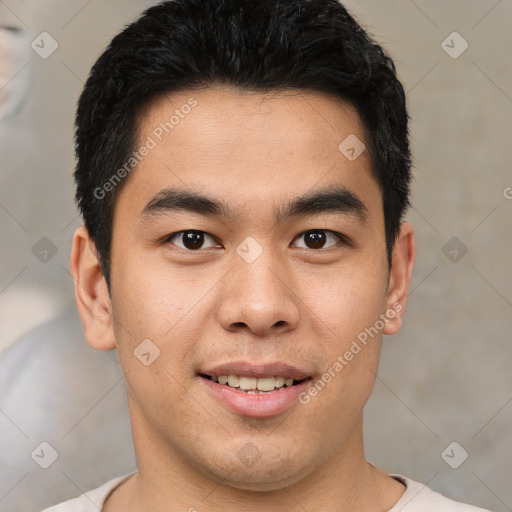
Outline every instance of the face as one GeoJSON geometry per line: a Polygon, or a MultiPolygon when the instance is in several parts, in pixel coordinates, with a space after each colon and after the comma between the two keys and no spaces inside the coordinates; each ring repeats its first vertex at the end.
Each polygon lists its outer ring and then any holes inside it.
{"type": "MultiPolygon", "coordinates": [[[[402,289],[407,278],[403,258],[397,257],[390,274],[387,261],[381,191],[370,171],[370,157],[361,144],[366,140],[360,120],[352,106],[325,95],[298,93],[248,94],[221,87],[201,91],[181,92],[153,103],[139,120],[139,139],[138,164],[128,177],[115,205],[111,261],[112,295],[108,302],[113,334],[127,383],[139,469],[150,459],[170,461],[185,474],[195,472],[240,489],[271,490],[300,480],[360,447],[362,410],[374,384],[382,335],[398,331],[405,299],[402,289]],[[215,381],[220,375],[232,376],[230,382],[247,384],[282,385],[267,393],[246,393],[215,381]],[[284,386],[281,380],[262,379],[272,376],[294,378],[293,386],[284,386]]],[[[108,345],[89,334],[91,345],[108,345]]]]}

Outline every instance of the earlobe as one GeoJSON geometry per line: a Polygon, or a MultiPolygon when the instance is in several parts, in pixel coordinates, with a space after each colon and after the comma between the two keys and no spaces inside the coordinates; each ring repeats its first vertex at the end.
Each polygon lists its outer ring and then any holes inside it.
{"type": "Polygon", "coordinates": [[[70,269],[75,282],[75,297],[78,309],[84,328],[87,341],[93,348],[103,350],[114,349],[116,345],[113,327],[111,302],[105,280],[98,260],[96,247],[85,226],[81,226],[75,231],[70,258],[70,269]]]}
{"type": "Polygon", "coordinates": [[[395,242],[392,255],[392,263],[390,273],[387,300],[387,307],[389,312],[394,311],[389,316],[389,320],[386,324],[383,333],[387,335],[395,334],[400,330],[402,323],[402,319],[407,303],[407,298],[409,291],[412,272],[416,257],[416,251],[413,226],[407,222],[403,222],[400,226],[399,234],[395,242]]]}

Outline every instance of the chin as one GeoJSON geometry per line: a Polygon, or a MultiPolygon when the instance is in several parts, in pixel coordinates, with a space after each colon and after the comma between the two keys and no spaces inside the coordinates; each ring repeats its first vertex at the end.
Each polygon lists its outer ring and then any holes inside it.
{"type": "Polygon", "coordinates": [[[271,460],[264,461],[263,457],[251,464],[246,465],[242,463],[233,463],[233,459],[228,460],[222,468],[214,468],[217,475],[216,479],[233,488],[245,491],[264,492],[276,491],[294,484],[307,477],[313,467],[309,464],[304,465],[304,461],[299,458],[295,460],[290,459],[280,460],[274,456],[271,460]]]}
{"type": "Polygon", "coordinates": [[[287,478],[280,470],[278,477],[273,469],[266,472],[262,472],[261,469],[255,469],[251,472],[244,472],[244,474],[232,475],[224,481],[224,484],[236,489],[245,491],[264,492],[278,491],[299,481],[301,478],[296,475],[287,478]]]}

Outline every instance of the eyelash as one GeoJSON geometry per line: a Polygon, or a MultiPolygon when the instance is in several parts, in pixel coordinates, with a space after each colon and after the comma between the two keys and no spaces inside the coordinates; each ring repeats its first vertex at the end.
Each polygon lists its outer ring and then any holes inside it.
{"type": "MultiPolygon", "coordinates": [[[[340,233],[336,232],[332,230],[322,229],[311,229],[305,231],[298,235],[294,240],[298,239],[309,233],[319,233],[317,232],[329,233],[337,237],[343,245],[349,245],[349,239],[344,235],[340,233]]],[[[203,231],[190,229],[192,230],[184,230],[173,233],[164,238],[163,243],[171,243],[172,244],[171,240],[181,234],[190,233],[201,233],[206,235],[215,240],[215,237],[203,231]]],[[[306,247],[302,247],[299,249],[308,249],[317,252],[329,249],[336,246],[338,244],[334,244],[326,248],[313,249],[306,247]]],[[[193,250],[189,249],[185,247],[178,247],[178,248],[188,252],[201,252],[203,249],[193,250]]]]}

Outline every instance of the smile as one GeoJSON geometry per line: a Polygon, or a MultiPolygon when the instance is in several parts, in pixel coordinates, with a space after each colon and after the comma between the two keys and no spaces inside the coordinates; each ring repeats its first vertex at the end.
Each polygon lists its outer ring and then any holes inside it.
{"type": "Polygon", "coordinates": [[[239,415],[260,418],[275,416],[299,401],[298,397],[306,388],[311,378],[306,378],[299,381],[290,378],[278,377],[258,377],[260,378],[233,375],[213,377],[205,374],[199,374],[200,383],[206,386],[208,392],[224,407],[239,415]]]}
{"type": "Polygon", "coordinates": [[[251,393],[266,393],[274,391],[274,390],[299,384],[306,379],[298,380],[281,376],[258,377],[260,378],[253,377],[229,375],[210,376],[202,374],[201,376],[240,391],[251,393]]]}

